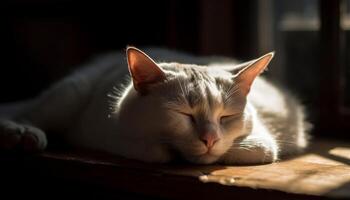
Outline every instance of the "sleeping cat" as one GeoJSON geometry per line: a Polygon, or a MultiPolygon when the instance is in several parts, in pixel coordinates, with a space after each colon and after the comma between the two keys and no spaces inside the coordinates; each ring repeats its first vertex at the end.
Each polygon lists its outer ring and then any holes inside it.
{"type": "Polygon", "coordinates": [[[90,64],[51,87],[40,96],[30,101],[3,106],[1,110],[3,120],[0,121],[0,147],[7,149],[23,148],[29,151],[42,150],[47,146],[46,133],[60,133],[67,143],[75,147],[87,148],[106,152],[142,161],[162,163],[171,161],[176,157],[198,164],[222,163],[227,164],[257,164],[274,162],[283,156],[300,152],[307,146],[307,130],[308,124],[305,120],[303,108],[294,97],[258,75],[264,71],[273,57],[274,53],[269,53],[257,59],[240,64],[230,59],[203,57],[196,57],[172,51],[152,48],[147,51],[157,59],[172,59],[193,64],[182,64],[174,62],[156,62],[142,51],[133,47],[128,47],[126,51],[126,63],[123,54],[112,54],[90,64]],[[129,69],[130,77],[123,81],[129,69]]]}

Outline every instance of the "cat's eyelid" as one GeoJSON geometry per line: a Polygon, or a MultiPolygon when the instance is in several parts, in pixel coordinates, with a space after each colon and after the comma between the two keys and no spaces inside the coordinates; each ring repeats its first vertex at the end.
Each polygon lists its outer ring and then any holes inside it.
{"type": "Polygon", "coordinates": [[[220,122],[221,124],[225,122],[226,121],[230,121],[236,119],[242,115],[242,113],[233,113],[235,114],[231,114],[227,115],[229,114],[225,115],[222,115],[220,118],[220,122]]]}
{"type": "Polygon", "coordinates": [[[191,116],[193,116],[192,113],[184,112],[180,111],[176,111],[179,112],[181,114],[191,116]]]}
{"type": "Polygon", "coordinates": [[[183,110],[179,109],[169,108],[169,110],[170,110],[177,113],[185,115],[192,115],[192,113],[188,112],[184,112],[183,110]]]}
{"type": "Polygon", "coordinates": [[[189,118],[192,123],[196,123],[196,120],[193,114],[191,113],[181,112],[179,111],[177,112],[189,118]]]}
{"type": "Polygon", "coordinates": [[[243,113],[235,113],[231,114],[226,114],[221,116],[221,118],[235,117],[237,117],[241,115],[243,113]]]}

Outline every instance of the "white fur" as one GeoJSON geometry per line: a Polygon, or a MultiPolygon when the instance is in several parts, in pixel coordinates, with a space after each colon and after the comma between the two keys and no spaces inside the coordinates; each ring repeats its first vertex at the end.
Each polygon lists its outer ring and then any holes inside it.
{"type": "Polygon", "coordinates": [[[186,63],[207,64],[208,69],[195,65],[182,65],[175,63],[164,63],[159,65],[168,75],[176,78],[165,87],[156,85],[152,95],[140,96],[126,77],[128,73],[124,54],[111,54],[97,60],[52,87],[35,100],[30,106],[17,113],[15,120],[22,121],[27,121],[47,132],[54,131],[64,133],[64,137],[68,143],[74,146],[99,150],[131,158],[149,162],[169,162],[178,154],[182,157],[192,162],[199,163],[223,162],[229,164],[243,164],[273,162],[281,156],[298,152],[307,146],[306,133],[307,126],[303,109],[296,99],[283,90],[273,85],[263,78],[257,78],[252,87],[241,117],[225,128],[217,121],[221,116],[230,112],[240,112],[235,108],[227,109],[222,106],[221,91],[219,87],[209,82],[203,83],[202,92],[214,100],[211,108],[206,98],[202,97],[202,104],[190,112],[204,116],[199,121],[199,126],[205,126],[206,121],[210,122],[214,130],[219,132],[222,137],[213,148],[211,155],[201,155],[207,150],[196,134],[197,130],[186,117],[176,111],[186,111],[190,109],[184,105],[176,105],[168,101],[173,95],[188,92],[189,86],[187,74],[183,71],[175,72],[171,70],[173,66],[203,68],[212,77],[222,77],[226,80],[232,80],[233,75],[219,68],[225,66],[234,66],[237,62],[224,58],[195,57],[173,51],[150,48],[146,51],[156,60],[169,61],[185,61],[186,63]],[[121,88],[122,83],[127,87],[121,88]]]}

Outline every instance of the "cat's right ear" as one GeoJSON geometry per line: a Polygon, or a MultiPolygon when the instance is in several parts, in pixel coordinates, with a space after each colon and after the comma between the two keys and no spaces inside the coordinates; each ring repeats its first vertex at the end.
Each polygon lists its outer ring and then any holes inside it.
{"type": "Polygon", "coordinates": [[[165,80],[166,77],[164,72],[162,70],[150,57],[140,50],[134,47],[128,47],[126,51],[129,71],[132,78],[134,87],[137,91],[142,93],[146,91],[149,84],[153,84],[165,80]]]}
{"type": "Polygon", "coordinates": [[[242,92],[246,95],[248,94],[255,78],[259,75],[265,70],[272,59],[274,55],[274,52],[271,52],[255,60],[248,62],[247,61],[248,65],[246,66],[235,75],[235,79],[236,83],[240,85],[242,92]]]}

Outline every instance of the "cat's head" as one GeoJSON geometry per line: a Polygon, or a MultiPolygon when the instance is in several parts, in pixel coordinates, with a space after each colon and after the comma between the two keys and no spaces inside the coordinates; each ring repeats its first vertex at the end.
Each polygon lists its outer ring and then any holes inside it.
{"type": "Polygon", "coordinates": [[[246,113],[246,98],[254,80],[266,67],[272,58],[274,53],[267,54],[257,59],[244,64],[230,67],[210,67],[187,64],[171,63],[156,63],[142,51],[130,46],[127,50],[127,57],[129,69],[132,79],[132,83],[119,101],[117,111],[123,124],[127,124],[127,129],[134,134],[135,138],[147,142],[168,146],[179,153],[190,162],[205,164],[215,162],[230,149],[235,139],[245,134],[247,129],[251,128],[250,116],[246,113]]]}

